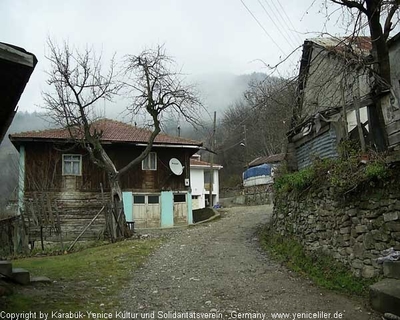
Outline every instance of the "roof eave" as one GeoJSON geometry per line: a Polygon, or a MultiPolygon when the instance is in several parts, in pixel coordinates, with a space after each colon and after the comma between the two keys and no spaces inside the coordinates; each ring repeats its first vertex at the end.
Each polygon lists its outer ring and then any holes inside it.
{"type": "MultiPolygon", "coordinates": [[[[55,138],[23,137],[16,137],[11,134],[9,136],[10,141],[16,146],[22,144],[25,142],[34,142],[55,143],[74,143],[76,141],[63,138],[55,138]]],[[[153,143],[153,147],[177,148],[182,148],[197,149],[206,150],[206,148],[202,146],[202,143],[198,144],[194,144],[162,143],[158,143],[153,143]]],[[[109,141],[105,140],[100,142],[104,145],[119,144],[125,144],[132,145],[140,147],[145,147],[149,144],[142,142],[120,141],[109,141]]]]}
{"type": "MultiPolygon", "coordinates": [[[[190,164],[190,168],[199,169],[210,169],[211,167],[211,165],[194,165],[190,164]]],[[[222,169],[223,167],[224,166],[218,165],[213,165],[213,169],[222,169]]]]}

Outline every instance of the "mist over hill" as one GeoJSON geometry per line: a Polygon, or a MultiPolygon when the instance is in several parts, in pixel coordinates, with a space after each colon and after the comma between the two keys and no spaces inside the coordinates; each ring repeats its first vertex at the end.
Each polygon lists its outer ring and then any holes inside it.
{"type": "Polygon", "coordinates": [[[266,78],[266,74],[262,73],[257,73],[238,75],[227,73],[222,73],[218,74],[204,74],[193,77],[193,82],[197,85],[205,107],[211,115],[214,111],[223,112],[229,106],[238,100],[243,98],[243,94],[247,89],[250,81],[260,81],[266,78]]]}
{"type": "MultiPolygon", "coordinates": [[[[238,100],[243,98],[243,95],[247,88],[250,81],[260,81],[266,78],[266,74],[262,73],[257,73],[238,75],[227,73],[220,73],[218,74],[204,74],[188,77],[188,82],[195,84],[205,107],[205,111],[199,117],[206,123],[212,123],[213,112],[217,110],[217,118],[222,117],[224,111],[238,100]]],[[[26,131],[47,129],[53,126],[46,117],[45,113],[37,112],[30,113],[28,112],[18,112],[15,117],[9,129],[7,134],[26,131]]],[[[177,127],[180,126],[180,135],[190,138],[199,138],[198,132],[194,131],[192,127],[181,120],[177,119],[173,119],[164,124],[163,130],[168,134],[175,135],[179,134],[177,127]]],[[[123,103],[116,102],[108,106],[104,113],[106,117],[125,122],[132,120],[127,118],[123,103]]],[[[7,137],[1,145],[11,145],[7,137]]],[[[137,121],[139,126],[141,121],[137,121]]]]}
{"type": "Polygon", "coordinates": [[[217,111],[217,123],[223,116],[225,110],[239,100],[244,99],[244,93],[248,88],[250,81],[262,81],[268,76],[263,73],[255,73],[239,75],[228,73],[221,73],[217,74],[203,74],[195,76],[189,79],[196,85],[204,105],[205,110],[201,116],[205,127],[195,129],[190,125],[182,121],[176,120],[164,124],[164,130],[167,134],[174,135],[178,135],[178,133],[182,136],[188,138],[207,142],[211,134],[213,119],[213,112],[217,111]],[[181,130],[178,130],[178,125],[181,130]]]}

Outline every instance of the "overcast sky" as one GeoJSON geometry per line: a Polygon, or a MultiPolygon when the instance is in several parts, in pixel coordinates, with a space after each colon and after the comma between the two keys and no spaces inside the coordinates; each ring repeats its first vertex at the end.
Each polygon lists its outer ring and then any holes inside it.
{"type": "MultiPolygon", "coordinates": [[[[129,54],[137,54],[144,48],[164,43],[168,54],[173,56],[184,72],[196,76],[203,74],[226,73],[238,74],[269,71],[257,58],[271,65],[275,65],[296,47],[301,45],[305,38],[315,36],[309,32],[323,31],[324,14],[319,13],[323,0],[213,0],[94,0],[0,0],[0,18],[1,24],[0,41],[17,45],[36,55],[39,62],[19,102],[19,110],[26,111],[40,110],[36,106],[41,104],[41,91],[46,89],[46,76],[45,71],[49,66],[45,58],[47,36],[58,41],[68,40],[74,46],[83,47],[87,44],[92,45],[106,57],[116,52],[119,57],[129,54]]],[[[294,72],[301,53],[299,49],[280,69],[280,75],[285,76],[294,72]]]]}

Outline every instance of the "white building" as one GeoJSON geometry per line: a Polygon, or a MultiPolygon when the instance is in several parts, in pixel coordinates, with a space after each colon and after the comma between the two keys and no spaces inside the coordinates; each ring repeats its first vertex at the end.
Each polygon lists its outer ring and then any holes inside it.
{"type": "MultiPolygon", "coordinates": [[[[190,183],[192,194],[192,210],[204,208],[209,205],[210,175],[210,170],[211,164],[200,160],[200,155],[194,154],[190,160],[190,183]]],[[[221,165],[215,164],[213,166],[213,186],[212,190],[213,204],[217,204],[219,201],[219,170],[223,168],[221,165]]]]}

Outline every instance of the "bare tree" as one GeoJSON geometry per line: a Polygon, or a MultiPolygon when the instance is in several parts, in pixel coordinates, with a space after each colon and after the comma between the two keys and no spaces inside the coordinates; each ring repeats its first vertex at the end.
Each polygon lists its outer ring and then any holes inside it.
{"type": "Polygon", "coordinates": [[[117,77],[114,59],[111,60],[108,70],[104,73],[101,61],[101,56],[97,57],[93,49],[86,49],[83,53],[71,48],[65,42],[61,48],[49,40],[48,44],[50,51],[48,58],[53,68],[48,72],[49,77],[48,84],[53,87],[53,91],[43,93],[45,107],[51,117],[55,122],[69,130],[71,140],[87,150],[93,163],[106,171],[111,191],[112,223],[116,223],[118,228],[114,229],[115,237],[128,236],[128,231],[125,226],[125,219],[122,213],[122,194],[119,177],[146,158],[152,147],[155,139],[161,130],[161,120],[165,112],[177,112],[183,115],[188,121],[197,122],[194,113],[195,107],[202,106],[191,86],[184,86],[179,73],[173,72],[170,68],[174,61],[166,55],[162,46],[144,51],[138,55],[127,56],[126,65],[126,71],[127,81],[118,81],[117,77]],[[93,122],[96,118],[96,107],[101,100],[111,101],[125,85],[129,86],[132,100],[129,110],[133,115],[144,112],[150,116],[153,128],[146,147],[141,154],[122,168],[117,168],[103,147],[101,142],[102,132],[93,127],[93,122]]]}
{"type": "Polygon", "coordinates": [[[201,123],[198,117],[200,110],[203,107],[198,94],[194,85],[186,84],[184,76],[181,72],[173,71],[176,65],[173,59],[165,53],[164,46],[160,45],[153,49],[147,49],[143,51],[138,55],[128,55],[125,62],[126,66],[125,73],[127,79],[124,83],[128,89],[131,102],[127,109],[132,115],[144,114],[149,121],[153,131],[146,148],[140,156],[125,167],[120,170],[118,174],[123,174],[131,167],[139,163],[145,158],[152,147],[152,144],[155,138],[161,130],[162,121],[166,116],[171,117],[177,116],[182,117],[189,123],[195,126],[200,126],[201,123]]]}
{"type": "Polygon", "coordinates": [[[400,2],[400,0],[392,0],[388,1],[378,0],[329,0],[332,2],[346,7],[349,9],[357,9],[354,30],[358,30],[357,22],[361,22],[361,14],[366,16],[371,37],[372,49],[372,54],[374,58],[373,62],[377,73],[388,86],[391,82],[390,75],[390,66],[388,48],[387,43],[390,33],[394,28],[398,22],[394,19],[396,12],[398,13],[400,2]]]}
{"type": "Polygon", "coordinates": [[[221,172],[221,180],[224,185],[229,185],[236,184],[240,179],[232,179],[232,177],[239,177],[243,171],[244,167],[254,158],[283,152],[287,142],[286,133],[289,127],[292,114],[292,109],[295,103],[295,82],[285,79],[268,77],[262,81],[250,81],[248,89],[244,94],[244,98],[228,108],[224,113],[220,126],[219,144],[221,146],[216,150],[218,154],[218,162],[225,166],[224,172],[221,172]]]}
{"type": "MultiPolygon", "coordinates": [[[[398,17],[399,13],[400,0],[328,0],[331,2],[347,8],[352,18],[353,24],[354,34],[357,34],[363,27],[362,21],[365,16],[371,37],[373,64],[372,70],[375,74],[376,81],[374,90],[379,93],[383,90],[391,88],[390,63],[388,46],[387,42],[391,31],[395,28],[399,21],[398,17]]],[[[371,108],[371,121],[376,123],[375,127],[372,122],[370,128],[377,127],[378,129],[375,134],[378,145],[381,145],[381,149],[385,149],[388,144],[388,140],[385,128],[385,124],[382,109],[378,100],[375,108],[371,108]]]]}

